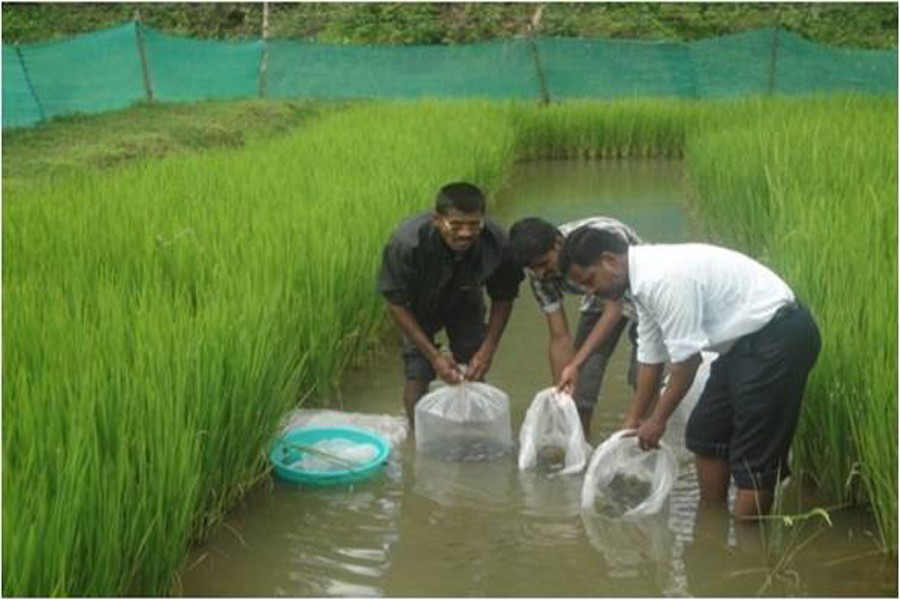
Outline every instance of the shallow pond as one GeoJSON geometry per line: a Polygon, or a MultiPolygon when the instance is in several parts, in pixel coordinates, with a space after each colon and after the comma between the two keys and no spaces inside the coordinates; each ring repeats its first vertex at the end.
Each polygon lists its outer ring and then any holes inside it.
{"type": "MultiPolygon", "coordinates": [[[[416,457],[414,439],[407,439],[379,478],[349,487],[305,489],[273,481],[251,492],[226,519],[226,523],[208,543],[195,549],[181,578],[184,596],[595,596],[897,596],[897,560],[878,554],[872,519],[860,511],[832,510],[832,528],[817,518],[762,536],[759,527],[734,526],[723,508],[700,506],[692,463],[680,440],[684,421],[674,418],[665,436],[677,455],[681,472],[665,509],[656,517],[632,523],[583,516],[579,509],[582,476],[562,477],[517,472],[514,455],[481,463],[447,463],[416,457]]],[[[607,214],[630,224],[648,241],[677,241],[691,238],[680,163],[653,161],[541,161],[518,165],[490,212],[507,225],[522,216],[535,215],[556,222],[607,214]]],[[[546,325],[525,284],[488,378],[510,396],[514,438],[535,392],[550,385],[546,325]]],[[[346,374],[338,404],[346,411],[401,416],[402,364],[392,345],[369,366],[346,374]]],[[[593,423],[591,442],[597,444],[618,428],[630,400],[626,377],[628,342],[623,338],[610,364],[593,423]]],[[[824,505],[815,496],[791,483],[785,493],[784,512],[794,513],[824,505]]],[[[566,305],[571,328],[577,316],[574,302],[566,305]]]]}

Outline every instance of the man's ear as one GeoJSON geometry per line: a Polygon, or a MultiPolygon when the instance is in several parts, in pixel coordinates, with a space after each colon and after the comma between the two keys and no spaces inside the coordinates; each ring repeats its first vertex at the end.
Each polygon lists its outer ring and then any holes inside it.
{"type": "Polygon", "coordinates": [[[565,239],[561,234],[557,234],[554,244],[554,248],[557,252],[561,251],[565,241],[565,239]]]}
{"type": "Polygon", "coordinates": [[[443,216],[442,214],[436,211],[435,211],[433,212],[432,213],[432,224],[436,227],[440,225],[440,222],[443,216]]]}

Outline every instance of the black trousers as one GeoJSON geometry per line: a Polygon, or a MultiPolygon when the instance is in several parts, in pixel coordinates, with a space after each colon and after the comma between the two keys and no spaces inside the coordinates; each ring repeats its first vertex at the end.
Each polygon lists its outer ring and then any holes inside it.
{"type": "Polygon", "coordinates": [[[802,399],[808,376],[816,361],[821,347],[821,339],[817,325],[808,310],[800,304],[792,304],[782,308],[762,329],[738,339],[730,350],[713,362],[708,382],[690,416],[686,430],[686,447],[696,454],[728,460],[736,487],[743,489],[773,489],[779,480],[789,475],[787,456],[800,414],[802,399]]]}

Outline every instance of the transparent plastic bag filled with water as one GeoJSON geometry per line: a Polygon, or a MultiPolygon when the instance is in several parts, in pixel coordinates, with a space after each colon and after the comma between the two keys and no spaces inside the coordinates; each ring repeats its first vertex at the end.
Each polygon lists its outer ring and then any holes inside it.
{"type": "Polygon", "coordinates": [[[537,393],[526,414],[519,435],[519,445],[518,468],[522,470],[531,469],[563,475],[578,473],[583,470],[592,449],[586,442],[575,403],[569,394],[558,392],[553,386],[537,393]]]}
{"type": "Polygon", "coordinates": [[[611,518],[647,516],[660,512],[678,475],[678,468],[674,454],[667,444],[660,442],[660,448],[647,451],[640,449],[634,430],[622,430],[613,434],[594,451],[586,471],[581,500],[582,510],[595,512],[611,518]]]}
{"type": "Polygon", "coordinates": [[[466,381],[459,384],[439,387],[426,395],[418,402],[415,412],[415,432],[417,452],[436,458],[449,461],[474,461],[491,460],[508,454],[512,448],[509,403],[508,396],[502,391],[488,384],[466,381]]]}

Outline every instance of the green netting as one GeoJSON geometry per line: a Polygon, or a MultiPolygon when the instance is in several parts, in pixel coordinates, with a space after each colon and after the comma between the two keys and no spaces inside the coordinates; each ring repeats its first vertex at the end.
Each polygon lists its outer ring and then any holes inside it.
{"type": "Polygon", "coordinates": [[[279,41],[222,42],[174,37],[131,24],[59,42],[20,46],[21,60],[13,46],[3,45],[3,128],[25,126],[56,115],[117,109],[147,98],[139,49],[143,46],[152,98],[168,102],[260,96],[332,99],[378,97],[476,97],[541,99],[539,64],[550,99],[655,96],[710,98],[779,93],[788,94],[846,91],[897,95],[897,52],[832,48],[816,44],[784,30],[758,30],[688,43],[539,38],[533,43],[526,39],[448,46],[351,46],[279,41]],[[261,73],[265,55],[269,55],[264,78],[261,73]]]}
{"type": "MultiPolygon", "coordinates": [[[[36,96],[46,118],[77,112],[98,112],[122,108],[129,105],[143,97],[142,78],[133,25],[129,25],[101,31],[60,42],[20,45],[21,54],[36,96]]],[[[13,123],[20,124],[34,122],[34,115],[40,113],[32,95],[32,105],[22,101],[30,96],[24,77],[7,81],[5,71],[8,61],[4,57],[4,101],[9,93],[19,100],[10,107],[4,102],[2,120],[4,128],[13,123]],[[7,85],[25,84],[26,87],[7,90],[7,85]]]]}
{"type": "Polygon", "coordinates": [[[736,35],[697,41],[690,44],[689,54],[694,74],[697,96],[715,98],[768,93],[772,60],[772,46],[774,38],[774,30],[768,29],[744,32],[736,35]]]}
{"type": "Polygon", "coordinates": [[[861,92],[873,92],[873,82],[877,82],[896,93],[898,83],[897,53],[890,53],[894,60],[889,60],[889,55],[883,51],[860,50],[826,47],[812,43],[795,34],[781,31],[778,37],[776,69],[775,68],[776,91],[787,94],[796,94],[814,92],[829,92],[851,90],[861,92]]]}
{"type": "Polygon", "coordinates": [[[42,119],[41,110],[32,93],[25,72],[13,46],[4,44],[2,48],[2,91],[3,127],[15,127],[28,125],[42,119]]]}
{"type": "Polygon", "coordinates": [[[696,96],[693,72],[687,44],[628,41],[608,41],[569,39],[542,39],[538,43],[540,62],[545,71],[550,98],[585,97],[605,98],[641,96],[696,96]]]}
{"type": "Polygon", "coordinates": [[[174,37],[142,27],[146,46],[147,59],[154,98],[163,101],[189,101],[201,99],[251,97],[259,94],[259,71],[262,45],[262,41],[240,42],[206,41],[174,37]]]}
{"type": "Polygon", "coordinates": [[[289,42],[270,42],[268,88],[271,96],[325,98],[396,97],[475,97],[534,98],[538,96],[538,82],[529,44],[521,40],[455,46],[346,46],[289,42]]]}

